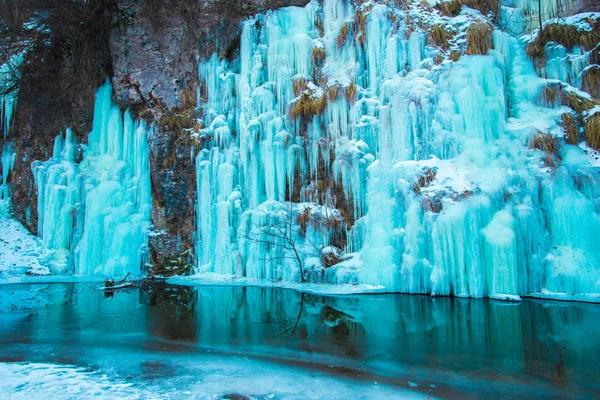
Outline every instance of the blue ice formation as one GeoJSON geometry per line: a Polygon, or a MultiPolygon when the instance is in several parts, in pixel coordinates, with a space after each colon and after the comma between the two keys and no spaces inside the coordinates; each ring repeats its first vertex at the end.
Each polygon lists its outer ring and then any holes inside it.
{"type": "Polygon", "coordinates": [[[130,272],[133,276],[141,276],[146,258],[148,236],[152,203],[150,181],[150,169],[148,138],[152,131],[144,122],[134,121],[129,111],[122,113],[112,100],[112,86],[108,82],[97,91],[94,111],[93,128],[89,135],[82,159],[78,160],[79,148],[71,129],[56,137],[52,159],[44,162],[37,161],[31,164],[38,193],[38,230],[45,248],[54,251],[55,258],[52,267],[54,273],[73,273],[79,275],[123,276],[130,272]]]}
{"type": "MultiPolygon", "coordinates": [[[[485,55],[462,56],[459,61],[433,62],[439,51],[428,45],[425,33],[413,27],[409,19],[433,17],[414,6],[407,12],[371,1],[356,8],[347,1],[327,0],[259,15],[244,23],[239,58],[230,62],[214,56],[199,65],[201,107],[205,128],[198,133],[209,144],[196,155],[198,195],[197,216],[196,271],[280,280],[299,280],[301,263],[311,280],[330,283],[358,283],[380,285],[391,291],[477,297],[509,298],[535,293],[600,294],[600,171],[585,148],[564,144],[560,117],[570,109],[543,105],[541,93],[548,81],[541,79],[525,53],[525,41],[499,29],[493,31],[494,48],[485,55]],[[531,139],[542,132],[561,142],[557,165],[549,165],[546,153],[530,147],[531,139]],[[322,257],[331,251],[344,250],[340,263],[327,269],[322,257]],[[345,249],[330,250],[340,229],[345,230],[345,249]],[[351,215],[343,217],[338,209],[343,202],[351,205],[351,215]],[[315,106],[308,114],[296,115],[301,105],[315,106]],[[302,216],[310,215],[308,229],[301,224],[302,216]],[[294,254],[295,248],[303,253],[300,263],[294,254]]],[[[581,96],[590,96],[575,89],[581,65],[569,61],[566,68],[563,55],[580,60],[582,51],[549,46],[545,73],[581,96]]],[[[434,17],[457,33],[454,48],[462,47],[468,25],[483,18],[479,12],[465,8],[458,17],[434,17]]],[[[503,6],[503,15],[524,15],[522,0],[503,6]]],[[[505,21],[521,32],[529,31],[524,18],[505,21]]],[[[544,2],[543,16],[553,14],[552,2],[544,2]]]]}

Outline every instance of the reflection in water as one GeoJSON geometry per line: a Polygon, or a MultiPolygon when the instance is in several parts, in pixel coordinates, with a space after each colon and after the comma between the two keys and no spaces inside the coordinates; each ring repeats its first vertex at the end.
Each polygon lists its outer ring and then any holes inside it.
{"type": "MultiPolygon", "coordinates": [[[[128,351],[185,353],[212,351],[322,364],[332,364],[393,378],[399,374],[431,374],[466,377],[472,380],[491,380],[523,385],[535,382],[551,392],[566,389],[589,393],[600,390],[597,377],[600,372],[600,306],[592,304],[550,302],[527,300],[517,304],[496,301],[397,295],[321,296],[293,291],[252,287],[157,287],[149,291],[116,292],[114,298],[106,298],[95,288],[79,284],[0,286],[0,360],[37,360],[77,364],[94,362],[91,353],[128,351]]],[[[173,373],[165,364],[150,361],[139,365],[141,377],[166,377],[173,373]]]]}

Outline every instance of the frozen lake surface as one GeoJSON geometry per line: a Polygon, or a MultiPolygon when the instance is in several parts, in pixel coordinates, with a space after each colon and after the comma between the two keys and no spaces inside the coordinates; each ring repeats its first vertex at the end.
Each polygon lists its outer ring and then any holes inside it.
{"type": "Polygon", "coordinates": [[[0,285],[0,392],[15,398],[126,398],[247,398],[270,399],[297,398],[486,398],[511,397],[530,398],[595,397],[600,391],[600,305],[527,299],[517,303],[407,295],[366,295],[322,296],[285,289],[235,286],[158,287],[150,291],[132,290],[106,297],[96,283],[61,283],[0,285]]]}

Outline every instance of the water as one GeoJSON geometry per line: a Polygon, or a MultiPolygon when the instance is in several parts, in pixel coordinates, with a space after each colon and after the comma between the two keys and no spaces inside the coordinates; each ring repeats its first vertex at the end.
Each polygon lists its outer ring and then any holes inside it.
{"type": "MultiPolygon", "coordinates": [[[[281,398],[300,393],[299,398],[322,397],[338,398],[359,393],[367,397],[402,397],[408,395],[447,398],[518,397],[524,398],[595,397],[600,391],[600,323],[600,306],[593,304],[527,300],[517,303],[480,299],[432,298],[428,296],[381,295],[322,296],[281,289],[250,287],[160,287],[147,292],[137,289],[107,297],[92,284],[29,284],[0,286],[0,362],[5,390],[17,373],[14,368],[30,368],[42,376],[50,365],[69,365],[83,368],[75,372],[99,380],[98,387],[115,396],[119,385],[141,397],[150,394],[163,397],[225,395],[234,394],[281,398]],[[5,364],[30,361],[42,365],[5,364]]],[[[43,386],[29,370],[27,384],[34,395],[43,386]]],[[[75,373],[61,371],[54,373],[51,383],[75,373]]],[[[74,378],[76,383],[68,386],[71,391],[81,382],[74,378]]]]}

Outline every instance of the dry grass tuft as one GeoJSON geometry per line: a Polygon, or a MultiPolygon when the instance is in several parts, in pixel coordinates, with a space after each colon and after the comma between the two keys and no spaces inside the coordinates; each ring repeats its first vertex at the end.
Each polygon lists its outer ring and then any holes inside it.
{"type": "Polygon", "coordinates": [[[600,99],[600,65],[593,65],[584,70],[581,76],[582,81],[582,90],[588,92],[592,97],[596,99],[600,99]]]}
{"type": "Polygon", "coordinates": [[[587,144],[592,148],[596,150],[600,151],[600,113],[597,113],[586,119],[587,120],[584,127],[585,137],[587,144]]]}
{"type": "Polygon", "coordinates": [[[329,100],[333,102],[337,100],[338,99],[341,88],[341,86],[340,84],[336,84],[330,87],[329,86],[328,92],[329,100]]]}
{"type": "Polygon", "coordinates": [[[407,10],[408,9],[410,4],[409,0],[392,0],[392,4],[403,9],[403,10],[407,10]]]}
{"type": "Polygon", "coordinates": [[[297,79],[293,79],[292,82],[293,91],[295,96],[297,97],[305,91],[306,91],[308,87],[308,83],[305,78],[299,78],[297,79]]]}
{"type": "Polygon", "coordinates": [[[173,130],[177,131],[181,131],[187,129],[200,129],[199,124],[193,116],[193,111],[186,111],[176,114],[168,114],[163,116],[161,120],[161,126],[173,130]]]}
{"type": "Polygon", "coordinates": [[[320,14],[318,14],[316,19],[315,22],[315,28],[316,28],[318,32],[320,37],[323,37],[325,33],[324,29],[324,25],[323,20],[320,14]]]}
{"type": "Polygon", "coordinates": [[[440,65],[444,61],[444,57],[440,54],[436,54],[433,59],[435,65],[440,65]]]}
{"type": "Polygon", "coordinates": [[[419,4],[419,7],[423,10],[428,11],[426,12],[430,12],[432,11],[428,1],[426,0],[421,0],[419,4]]]}
{"type": "Polygon", "coordinates": [[[436,5],[435,8],[439,10],[444,16],[453,17],[457,16],[461,12],[462,8],[462,2],[459,0],[454,0],[450,1],[444,1],[436,5]]]}
{"type": "Polygon", "coordinates": [[[566,106],[574,110],[577,114],[581,114],[586,111],[594,107],[594,102],[587,98],[580,96],[576,91],[566,91],[564,85],[559,83],[550,83],[542,89],[542,98],[545,106],[551,107],[566,106]]]}
{"type": "Polygon", "coordinates": [[[486,55],[489,49],[493,48],[492,34],[493,26],[487,23],[477,22],[470,25],[467,31],[467,44],[466,53],[469,55],[486,55]]]}
{"type": "Polygon", "coordinates": [[[338,48],[339,49],[343,48],[345,45],[347,41],[349,29],[349,25],[346,21],[342,26],[336,39],[336,44],[338,48]]]}
{"type": "Polygon", "coordinates": [[[456,50],[454,50],[450,52],[449,57],[450,60],[456,62],[460,59],[461,54],[460,51],[456,50]]]}
{"type": "Polygon", "coordinates": [[[368,12],[373,8],[371,6],[361,9],[357,9],[354,16],[355,32],[358,36],[358,40],[361,45],[363,45],[366,43],[367,33],[368,12]]]}
{"type": "Polygon", "coordinates": [[[435,46],[439,47],[444,50],[448,50],[449,46],[449,41],[452,37],[452,35],[443,25],[435,24],[431,29],[429,37],[431,41],[435,46]]]}
{"type": "Polygon", "coordinates": [[[484,15],[491,13],[495,16],[498,15],[499,9],[499,0],[454,0],[450,1],[444,1],[435,6],[444,16],[454,17],[460,14],[463,5],[479,11],[484,15]]]}
{"type": "Polygon", "coordinates": [[[535,149],[540,150],[546,153],[546,154],[543,160],[545,165],[550,168],[555,169],[558,165],[560,161],[560,158],[558,154],[558,144],[557,139],[553,136],[549,134],[545,134],[540,132],[533,136],[530,142],[529,147],[531,149],[535,149]]]}
{"type": "Polygon", "coordinates": [[[303,93],[297,101],[293,103],[292,107],[290,109],[290,117],[295,120],[301,118],[307,120],[315,116],[322,114],[326,108],[327,104],[327,96],[313,97],[311,94],[303,93]]]}
{"type": "Polygon", "coordinates": [[[307,207],[307,208],[304,209],[302,213],[298,215],[297,220],[298,224],[300,227],[303,234],[305,234],[307,229],[308,223],[310,222],[311,216],[311,209],[307,207]]]}
{"type": "Polygon", "coordinates": [[[565,134],[567,142],[572,145],[577,145],[579,141],[578,139],[579,133],[579,128],[577,120],[575,115],[570,112],[564,113],[561,117],[563,129],[565,130],[565,134]]]}
{"type": "Polygon", "coordinates": [[[529,144],[529,149],[537,149],[543,151],[548,154],[556,156],[558,153],[558,148],[557,141],[555,137],[549,134],[545,134],[540,132],[534,135],[529,144]]]}
{"type": "Polygon", "coordinates": [[[572,48],[576,46],[580,46],[586,51],[592,50],[600,41],[600,23],[590,20],[590,25],[592,25],[592,30],[579,30],[576,26],[558,23],[546,24],[533,42],[528,45],[526,50],[528,55],[532,58],[538,61],[544,61],[546,56],[545,47],[547,43],[552,42],[558,43],[568,48],[572,48]]]}
{"type": "Polygon", "coordinates": [[[317,47],[314,47],[311,54],[313,63],[315,66],[320,67],[324,64],[326,57],[326,53],[324,48],[315,46],[317,47]]]}
{"type": "Polygon", "coordinates": [[[348,103],[352,104],[356,101],[357,91],[356,84],[355,86],[354,82],[350,82],[350,83],[345,89],[345,96],[348,102],[348,103]]]}

